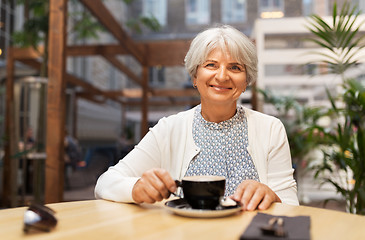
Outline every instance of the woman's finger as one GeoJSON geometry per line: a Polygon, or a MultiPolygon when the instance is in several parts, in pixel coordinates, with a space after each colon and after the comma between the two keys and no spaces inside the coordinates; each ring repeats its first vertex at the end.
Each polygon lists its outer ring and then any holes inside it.
{"type": "Polygon", "coordinates": [[[137,181],[132,191],[132,196],[134,200],[138,203],[146,202],[147,203],[153,203],[157,201],[160,201],[170,196],[170,192],[169,189],[173,189],[176,190],[175,182],[174,181],[166,170],[157,168],[155,169],[151,169],[143,173],[141,178],[137,181]]]}
{"type": "Polygon", "coordinates": [[[169,172],[164,169],[158,169],[160,170],[156,171],[156,174],[163,183],[168,194],[168,196],[170,192],[175,192],[177,187],[176,188],[176,184],[174,180],[169,173],[169,172]]]}
{"type": "Polygon", "coordinates": [[[255,210],[259,204],[265,196],[265,191],[258,186],[257,187],[255,186],[254,192],[253,194],[249,200],[249,202],[246,206],[246,210],[251,211],[255,210]]]}
{"type": "Polygon", "coordinates": [[[144,202],[149,203],[153,203],[154,201],[145,190],[146,185],[144,183],[144,179],[140,178],[135,184],[132,190],[132,196],[133,200],[137,203],[142,203],[144,202]]]}
{"type": "Polygon", "coordinates": [[[265,195],[263,200],[261,202],[258,207],[259,210],[265,210],[269,208],[270,207],[272,202],[274,202],[274,200],[271,196],[267,195],[265,195]]]}
{"type": "Polygon", "coordinates": [[[244,209],[247,209],[247,207],[251,199],[255,192],[255,187],[254,185],[250,185],[247,181],[246,183],[242,184],[242,194],[240,199],[239,200],[243,205],[244,209]]]}
{"type": "Polygon", "coordinates": [[[142,176],[144,185],[144,188],[149,197],[150,197],[156,201],[161,201],[167,193],[168,191],[165,185],[158,176],[159,169],[151,169],[143,174],[142,176]]]}

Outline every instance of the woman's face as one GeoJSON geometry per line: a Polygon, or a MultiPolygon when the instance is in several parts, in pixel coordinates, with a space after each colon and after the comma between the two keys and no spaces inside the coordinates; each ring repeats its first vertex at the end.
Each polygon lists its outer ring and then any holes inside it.
{"type": "Polygon", "coordinates": [[[205,62],[198,67],[194,81],[201,96],[202,104],[208,103],[209,104],[229,104],[236,103],[241,93],[245,91],[247,86],[245,66],[240,64],[234,59],[232,59],[229,53],[218,48],[215,48],[208,56],[205,62]]]}

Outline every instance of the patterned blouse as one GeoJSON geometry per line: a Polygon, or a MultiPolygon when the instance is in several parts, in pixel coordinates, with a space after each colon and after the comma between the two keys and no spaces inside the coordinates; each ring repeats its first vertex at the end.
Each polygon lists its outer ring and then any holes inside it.
{"type": "Polygon", "coordinates": [[[242,106],[238,106],[236,114],[230,119],[219,123],[209,122],[204,119],[201,114],[201,105],[199,105],[194,113],[193,130],[193,136],[195,143],[201,150],[199,154],[192,160],[185,175],[187,176],[200,175],[209,175],[224,176],[226,179],[225,197],[233,195],[235,190],[242,181],[248,179],[259,181],[258,174],[250,155],[247,150],[248,142],[247,125],[247,121],[244,110],[242,106]]]}

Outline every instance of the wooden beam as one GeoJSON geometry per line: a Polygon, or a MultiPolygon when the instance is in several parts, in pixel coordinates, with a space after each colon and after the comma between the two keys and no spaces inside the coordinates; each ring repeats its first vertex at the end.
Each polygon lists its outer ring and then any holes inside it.
{"type": "Polygon", "coordinates": [[[39,71],[40,71],[41,67],[41,63],[38,61],[34,59],[18,59],[19,62],[23,62],[22,63],[27,65],[39,71]]]}
{"type": "Polygon", "coordinates": [[[138,46],[133,41],[123,29],[118,21],[114,17],[106,7],[102,1],[103,0],[80,0],[84,5],[98,20],[121,44],[121,46],[125,48],[125,50],[136,58],[140,63],[145,62],[144,54],[138,46]]]}
{"type": "MultiPolygon", "coordinates": [[[[184,64],[184,58],[189,48],[191,40],[172,40],[170,41],[161,41],[147,42],[133,43],[133,47],[137,49],[143,49],[145,45],[148,47],[150,53],[147,60],[145,61],[148,66],[156,66],[160,65],[165,66],[176,66],[184,64]]],[[[123,55],[132,53],[121,44],[114,44],[102,45],[99,44],[95,45],[80,45],[68,46],[66,49],[66,56],[81,56],[104,55],[123,55]]],[[[44,49],[40,46],[38,51],[31,47],[28,48],[13,48],[13,57],[15,60],[26,59],[36,59],[41,57],[44,49]]],[[[130,42],[132,40],[126,35],[130,42]]]]}
{"type": "MultiPolygon", "coordinates": [[[[97,94],[103,95],[103,91],[95,87],[91,84],[82,79],[70,74],[66,73],[66,81],[70,84],[72,85],[81,87],[86,91],[97,94]]],[[[32,67],[37,70],[40,70],[41,66],[41,63],[34,59],[19,59],[19,61],[27,65],[32,67]]]]}
{"type": "MultiPolygon", "coordinates": [[[[150,90],[148,96],[151,97],[194,97],[199,96],[198,90],[194,89],[148,89],[150,90]]],[[[108,96],[132,98],[141,98],[142,96],[142,89],[138,89],[134,88],[132,89],[125,89],[114,91],[105,91],[105,93],[109,95],[108,96]]]]}
{"type": "Polygon", "coordinates": [[[184,66],[184,59],[190,45],[191,40],[175,40],[173,41],[161,41],[151,42],[139,43],[144,44],[148,47],[149,54],[148,55],[148,66],[155,66],[159,65],[164,66],[184,66]]]}
{"type": "MultiPolygon", "coordinates": [[[[94,86],[86,81],[73,75],[66,73],[66,82],[74,86],[78,86],[83,88],[88,94],[92,94],[101,95],[105,97],[115,101],[120,102],[120,101],[117,94],[108,92],[109,91],[103,91],[94,86]]],[[[41,63],[34,59],[20,59],[17,61],[19,61],[40,71],[41,63]]],[[[95,102],[103,103],[106,101],[99,101],[95,99],[92,100],[95,102]]],[[[89,100],[91,100],[90,97],[89,100]]]]}
{"type": "MultiPolygon", "coordinates": [[[[168,41],[159,41],[149,42],[135,43],[135,46],[138,46],[139,49],[143,49],[145,45],[148,47],[150,53],[146,62],[149,66],[176,66],[183,65],[185,56],[189,48],[191,40],[172,40],[168,41]]],[[[101,55],[122,55],[130,53],[122,46],[114,44],[105,45],[71,46],[67,47],[67,56],[78,56],[101,55]]]]}
{"type": "MultiPolygon", "coordinates": [[[[117,96],[114,95],[109,93],[108,91],[104,91],[97,88],[91,84],[81,79],[70,74],[66,74],[66,78],[67,82],[71,84],[71,85],[78,86],[82,87],[88,94],[100,95],[106,98],[108,98],[115,101],[120,102],[120,101],[117,96]]],[[[98,100],[94,99],[95,101],[93,102],[98,102],[98,100]]],[[[105,101],[105,100],[101,102],[104,103],[105,101]]],[[[81,95],[83,94],[81,93],[80,93],[81,95]]]]}
{"type": "Polygon", "coordinates": [[[152,94],[153,96],[168,97],[190,97],[199,96],[199,92],[195,89],[152,89],[152,94]]]}
{"type": "Polygon", "coordinates": [[[124,89],[113,91],[106,91],[106,93],[110,96],[118,97],[133,98],[141,98],[142,96],[142,89],[138,88],[139,89],[135,88],[131,89],[124,89]]]}
{"type": "Polygon", "coordinates": [[[68,46],[66,50],[66,55],[69,56],[81,56],[100,55],[121,55],[128,54],[124,47],[123,47],[119,44],[111,44],[109,45],[80,45],[68,46]]]}
{"type": "Polygon", "coordinates": [[[117,59],[116,55],[119,54],[125,54],[127,53],[121,45],[109,45],[105,46],[101,45],[93,45],[91,46],[75,46],[69,47],[67,48],[67,52],[68,56],[78,56],[99,55],[103,56],[106,60],[123,73],[125,74],[132,80],[141,86],[143,84],[142,83],[141,79],[137,76],[126,66],[119,60],[117,59]]]}
{"type": "Polygon", "coordinates": [[[101,95],[97,95],[93,93],[83,92],[80,92],[76,93],[77,98],[81,98],[94,102],[98,104],[104,104],[106,101],[105,97],[104,97],[101,95]],[[101,100],[100,97],[100,96],[102,96],[101,100]]]}
{"type": "Polygon", "coordinates": [[[42,55],[44,50],[43,51],[43,47],[39,47],[38,51],[36,50],[32,47],[29,47],[25,48],[12,48],[13,54],[13,58],[14,60],[27,59],[34,59],[41,58],[42,55]]]}
{"type": "Polygon", "coordinates": [[[142,80],[138,77],[127,67],[119,60],[114,56],[110,55],[103,55],[106,60],[108,61],[118,69],[128,76],[131,79],[136,83],[140,85],[140,86],[144,85],[142,83],[142,80]]]}
{"type": "Polygon", "coordinates": [[[94,86],[88,82],[85,81],[80,78],[77,77],[70,74],[66,74],[66,79],[68,83],[74,86],[78,86],[83,88],[85,91],[97,94],[103,94],[103,91],[94,86]]]}
{"type": "MultiPolygon", "coordinates": [[[[200,100],[193,99],[189,100],[180,100],[174,99],[174,101],[166,100],[156,100],[150,99],[148,103],[148,106],[153,106],[157,107],[166,106],[166,107],[170,106],[187,106],[185,105],[193,106],[198,105],[200,102],[200,100]]],[[[122,101],[123,105],[132,107],[136,107],[141,106],[142,102],[141,100],[136,100],[138,101],[127,99],[129,100],[126,100],[122,101]]]]}
{"type": "MultiPolygon", "coordinates": [[[[79,86],[81,87],[86,91],[98,94],[103,94],[103,91],[95,87],[91,84],[82,79],[67,73],[66,74],[66,79],[68,83],[75,86],[79,86]]],[[[17,60],[27,65],[32,67],[37,70],[40,70],[41,66],[41,63],[34,59],[19,59],[17,60]]]]}
{"type": "MultiPolygon", "coordinates": [[[[80,78],[74,76],[70,74],[66,74],[66,79],[68,83],[73,85],[82,87],[88,94],[93,94],[100,95],[118,102],[120,97],[129,98],[142,98],[142,92],[143,92],[141,88],[125,89],[114,91],[103,91],[97,88],[88,82],[80,78]]],[[[194,89],[151,89],[150,87],[148,95],[150,97],[156,96],[157,97],[192,97],[199,96],[198,90],[194,89]]],[[[18,60],[24,63],[39,70],[40,68],[40,63],[36,60],[26,59],[24,60],[18,60]]],[[[94,102],[101,102],[103,101],[93,99],[94,102]]],[[[89,100],[91,100],[90,97],[89,95],[89,100]]]]}
{"type": "Polygon", "coordinates": [[[64,147],[65,125],[65,99],[66,101],[65,90],[66,83],[65,76],[66,53],[67,25],[67,0],[50,0],[49,31],[49,40],[48,85],[47,112],[47,130],[46,153],[47,153],[46,166],[45,203],[59,202],[63,200],[64,180],[64,147]]]}

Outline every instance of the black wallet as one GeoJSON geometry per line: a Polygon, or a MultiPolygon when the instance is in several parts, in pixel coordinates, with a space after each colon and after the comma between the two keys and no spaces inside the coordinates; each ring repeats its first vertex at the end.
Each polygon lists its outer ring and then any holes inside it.
{"type": "Polygon", "coordinates": [[[276,240],[280,239],[293,240],[310,240],[310,216],[294,216],[296,217],[278,216],[262,213],[258,213],[253,219],[250,224],[244,232],[240,237],[240,240],[276,240]],[[277,232],[278,230],[280,230],[278,235],[277,232]]]}

